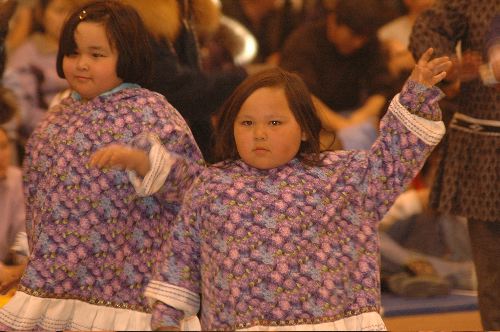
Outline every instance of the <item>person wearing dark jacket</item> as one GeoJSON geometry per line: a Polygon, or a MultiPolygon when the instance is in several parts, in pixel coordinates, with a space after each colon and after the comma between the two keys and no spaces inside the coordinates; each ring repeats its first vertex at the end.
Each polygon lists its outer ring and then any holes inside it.
{"type": "Polygon", "coordinates": [[[301,76],[315,97],[315,103],[320,112],[332,121],[321,121],[331,123],[330,128],[324,125],[325,129],[336,132],[342,141],[345,149],[366,149],[370,147],[377,135],[376,126],[371,122],[380,118],[388,97],[393,94],[392,80],[387,68],[385,55],[375,34],[382,21],[381,6],[378,0],[340,0],[335,7],[329,10],[326,18],[303,25],[293,32],[286,41],[281,54],[280,66],[286,70],[296,72],[301,76]]]}
{"type": "Polygon", "coordinates": [[[198,35],[212,33],[218,27],[220,16],[220,11],[213,0],[197,0],[189,1],[167,0],[156,1],[150,0],[125,0],[138,11],[151,33],[154,52],[152,81],[148,88],[164,95],[171,104],[179,111],[189,125],[206,161],[212,161],[211,145],[212,141],[212,117],[225,100],[231,94],[235,87],[247,77],[247,71],[241,67],[236,67],[226,70],[207,73],[202,70],[200,64],[200,55],[197,42],[198,35]]]}
{"type": "MultiPolygon", "coordinates": [[[[9,28],[9,23],[10,19],[14,13],[16,6],[16,2],[12,0],[8,0],[0,4],[0,82],[3,75],[6,58],[5,46],[5,42],[9,28]]],[[[6,123],[13,117],[14,113],[14,107],[10,107],[10,105],[7,101],[0,97],[0,124],[6,123]]],[[[0,96],[5,95],[5,89],[0,83],[0,96]]]]}

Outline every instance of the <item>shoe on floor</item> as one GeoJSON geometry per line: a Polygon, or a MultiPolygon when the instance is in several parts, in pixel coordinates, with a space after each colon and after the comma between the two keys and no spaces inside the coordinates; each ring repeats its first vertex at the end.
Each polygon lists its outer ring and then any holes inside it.
{"type": "Polygon", "coordinates": [[[450,291],[450,284],[446,279],[433,275],[411,275],[405,272],[402,272],[389,277],[388,284],[390,291],[401,296],[421,298],[447,295],[450,291]]]}

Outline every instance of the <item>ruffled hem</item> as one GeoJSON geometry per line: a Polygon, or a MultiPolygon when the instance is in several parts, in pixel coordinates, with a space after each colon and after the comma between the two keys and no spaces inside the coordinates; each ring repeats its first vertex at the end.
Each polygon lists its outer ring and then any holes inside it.
{"type": "Polygon", "coordinates": [[[18,291],[14,296],[0,311],[0,324],[4,324],[16,330],[32,330],[38,328],[46,330],[92,330],[96,331],[103,330],[113,331],[126,330],[151,330],[150,324],[151,318],[151,314],[130,310],[93,305],[82,301],[76,300],[45,298],[34,297],[18,291]]]}
{"type": "Polygon", "coordinates": [[[358,315],[342,319],[332,322],[317,324],[289,325],[285,326],[265,326],[259,325],[246,329],[238,329],[238,331],[386,331],[387,329],[379,313],[375,312],[369,312],[358,315]]]}

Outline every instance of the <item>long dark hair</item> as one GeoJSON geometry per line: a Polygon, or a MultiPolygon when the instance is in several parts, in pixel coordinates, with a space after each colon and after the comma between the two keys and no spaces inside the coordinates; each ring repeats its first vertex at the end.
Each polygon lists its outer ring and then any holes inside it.
{"type": "Polygon", "coordinates": [[[235,160],[239,158],[234,137],[234,122],[243,104],[250,95],[259,88],[270,87],[278,87],[283,88],[289,107],[302,130],[306,136],[306,140],[302,142],[297,156],[308,163],[319,161],[320,148],[319,133],[320,135],[321,124],[312,101],[310,93],[302,79],[296,74],[285,71],[279,68],[272,68],[250,76],[238,86],[233,93],[223,105],[219,112],[215,130],[215,157],[217,161],[228,160],[235,160]]]}

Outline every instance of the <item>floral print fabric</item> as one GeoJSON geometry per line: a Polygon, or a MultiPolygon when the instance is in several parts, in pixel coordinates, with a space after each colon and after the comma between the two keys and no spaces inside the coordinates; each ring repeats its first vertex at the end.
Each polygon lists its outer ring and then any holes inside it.
{"type": "Polygon", "coordinates": [[[88,168],[89,156],[98,149],[112,143],[136,144],[139,134],[150,133],[157,135],[166,147],[190,161],[194,167],[185,170],[183,180],[194,178],[201,159],[201,154],[192,137],[190,130],[178,112],[160,95],[141,88],[127,88],[109,95],[98,97],[86,103],[69,97],[49,112],[28,143],[25,167],[25,181],[28,212],[28,233],[31,251],[30,261],[20,285],[20,290],[35,296],[55,298],[76,299],[93,304],[110,306],[146,312],[150,311],[143,294],[143,290],[159,257],[161,248],[168,236],[171,223],[178,211],[182,200],[178,184],[174,185],[176,193],[168,191],[168,182],[163,192],[151,197],[138,197],[125,172],[121,171],[88,168]]]}
{"type": "MultiPolygon", "coordinates": [[[[197,180],[189,193],[172,231],[167,258],[147,290],[157,299],[174,300],[195,313],[201,301],[201,325],[204,330],[231,330],[260,325],[265,326],[311,324],[330,322],[368,312],[378,311],[380,307],[379,252],[377,229],[378,223],[399,194],[403,191],[420,169],[433,146],[426,144],[403,125],[390,109],[381,121],[380,136],[369,151],[345,151],[324,153],[321,165],[315,167],[307,166],[295,159],[280,167],[269,170],[261,170],[250,167],[240,160],[223,162],[206,169],[197,180]]],[[[424,100],[408,107],[412,113],[425,112],[433,119],[440,111],[435,102],[440,94],[438,89],[423,89],[418,84],[407,84],[399,100],[424,100]]],[[[158,302],[153,313],[153,327],[174,322],[177,317],[168,313],[175,309],[158,302]]]]}

